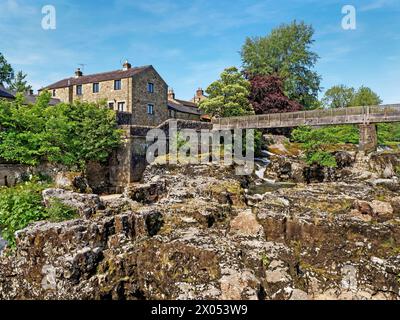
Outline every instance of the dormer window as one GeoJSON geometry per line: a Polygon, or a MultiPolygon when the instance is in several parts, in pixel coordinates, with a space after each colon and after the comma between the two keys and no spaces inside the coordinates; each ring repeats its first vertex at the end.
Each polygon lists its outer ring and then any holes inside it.
{"type": "Polygon", "coordinates": [[[147,91],[150,93],[154,93],[154,84],[152,83],[148,83],[147,87],[147,91]]]}
{"type": "Polygon", "coordinates": [[[82,94],[82,85],[77,85],[76,88],[76,95],[81,96],[82,94]]]}
{"type": "Polygon", "coordinates": [[[121,80],[115,80],[114,83],[114,90],[121,90],[121,80]]]}

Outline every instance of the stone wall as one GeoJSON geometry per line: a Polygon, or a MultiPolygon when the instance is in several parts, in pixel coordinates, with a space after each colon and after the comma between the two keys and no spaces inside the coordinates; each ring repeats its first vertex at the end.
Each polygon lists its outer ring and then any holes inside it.
{"type": "Polygon", "coordinates": [[[167,105],[168,86],[156,71],[154,68],[150,68],[134,77],[133,86],[133,115],[132,124],[144,126],[156,126],[167,120],[169,116],[167,105]],[[147,107],[148,103],[154,105],[154,115],[147,114],[147,107]],[[154,83],[154,93],[149,93],[147,90],[147,83],[154,83]]]}
{"type": "Polygon", "coordinates": [[[360,151],[369,152],[377,151],[376,150],[378,145],[377,134],[377,129],[375,124],[368,124],[364,125],[364,124],[359,126],[360,132],[360,141],[359,145],[360,151]]]}

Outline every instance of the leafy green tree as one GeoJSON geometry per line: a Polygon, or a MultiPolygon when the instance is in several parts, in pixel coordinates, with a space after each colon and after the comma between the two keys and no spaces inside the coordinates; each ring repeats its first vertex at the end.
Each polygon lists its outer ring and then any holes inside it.
{"type": "Polygon", "coordinates": [[[26,79],[27,75],[22,72],[23,71],[18,71],[9,88],[17,92],[26,92],[32,89],[32,88],[28,83],[26,79]]]}
{"type": "Polygon", "coordinates": [[[29,165],[35,165],[47,161],[53,163],[62,164],[74,169],[85,170],[88,161],[106,161],[113,150],[118,147],[121,141],[121,132],[117,128],[115,113],[102,105],[76,102],[75,104],[59,104],[55,106],[49,106],[50,93],[44,92],[39,97],[34,105],[25,105],[21,94],[17,95],[17,100],[10,102],[0,101],[0,125],[3,129],[0,133],[0,156],[7,160],[29,165]]]}
{"type": "Polygon", "coordinates": [[[326,92],[323,99],[322,100],[323,105],[328,108],[344,108],[350,106],[354,98],[355,94],[355,92],[354,88],[348,87],[344,85],[336,85],[338,86],[334,86],[328,90],[326,92]]]}
{"type": "Polygon", "coordinates": [[[14,72],[12,67],[7,61],[3,54],[0,51],[0,85],[4,86],[6,85],[10,85],[14,76],[14,72]]]}
{"type": "Polygon", "coordinates": [[[227,117],[254,114],[252,107],[248,99],[250,91],[250,83],[243,76],[236,67],[231,67],[224,70],[221,74],[220,79],[214,82],[208,87],[206,91],[209,96],[206,100],[200,102],[199,107],[202,110],[206,113],[214,117],[227,117]]]}
{"type": "Polygon", "coordinates": [[[313,27],[302,22],[298,23],[295,21],[288,25],[284,24],[274,30],[268,35],[264,37],[247,38],[241,52],[244,71],[249,78],[259,75],[278,75],[284,82],[284,90],[286,95],[291,100],[295,100],[307,108],[314,108],[316,103],[318,103],[318,93],[320,90],[320,84],[321,78],[313,69],[319,57],[316,53],[311,50],[311,46],[314,42],[313,38],[314,32],[313,27]]]}
{"type": "Polygon", "coordinates": [[[353,106],[369,106],[380,105],[382,102],[378,94],[377,94],[369,88],[364,86],[363,86],[358,89],[353,98],[350,105],[353,106]]]}

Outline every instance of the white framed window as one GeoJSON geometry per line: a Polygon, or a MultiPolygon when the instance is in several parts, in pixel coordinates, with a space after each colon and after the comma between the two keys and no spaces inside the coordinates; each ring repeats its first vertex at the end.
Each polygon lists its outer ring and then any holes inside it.
{"type": "Polygon", "coordinates": [[[118,105],[118,111],[123,112],[125,111],[125,102],[118,102],[117,107],[118,105]]]}
{"type": "Polygon", "coordinates": [[[147,114],[152,115],[154,115],[154,105],[152,104],[148,104],[147,107],[147,114]]]}

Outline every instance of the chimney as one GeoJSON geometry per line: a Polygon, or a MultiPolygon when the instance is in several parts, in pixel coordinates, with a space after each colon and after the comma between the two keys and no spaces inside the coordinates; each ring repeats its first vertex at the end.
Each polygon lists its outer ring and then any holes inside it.
{"type": "Polygon", "coordinates": [[[75,71],[75,78],[78,78],[83,76],[83,74],[80,68],[76,68],[78,69],[75,71]]]}
{"type": "Polygon", "coordinates": [[[123,70],[125,71],[129,69],[131,69],[132,66],[128,61],[127,59],[123,65],[123,70]]]}
{"type": "Polygon", "coordinates": [[[173,100],[175,100],[175,94],[173,89],[171,88],[169,88],[168,91],[168,99],[173,100]]]}
{"type": "Polygon", "coordinates": [[[203,97],[204,95],[204,90],[202,88],[198,88],[198,90],[196,92],[196,97],[203,97]]]}

